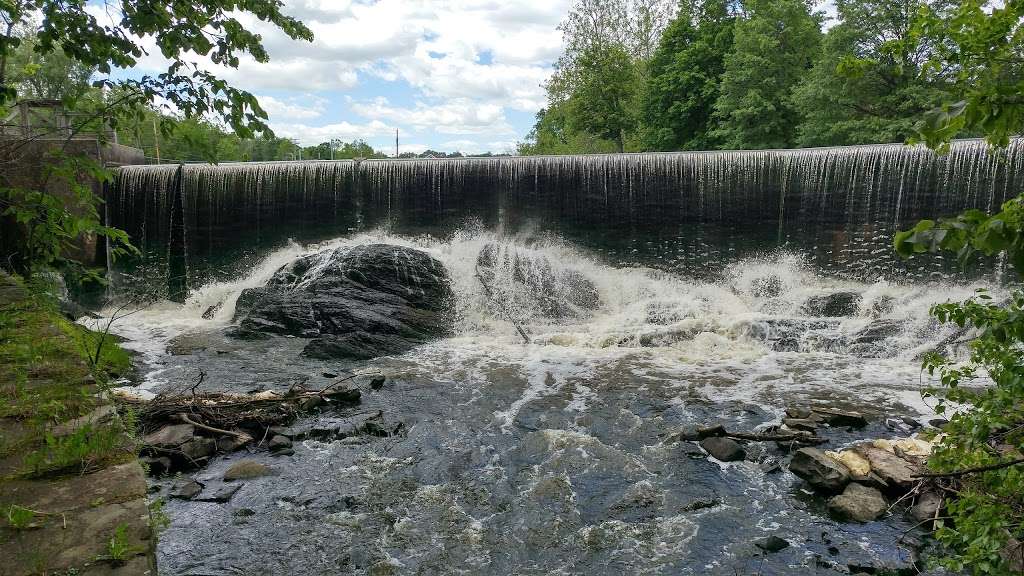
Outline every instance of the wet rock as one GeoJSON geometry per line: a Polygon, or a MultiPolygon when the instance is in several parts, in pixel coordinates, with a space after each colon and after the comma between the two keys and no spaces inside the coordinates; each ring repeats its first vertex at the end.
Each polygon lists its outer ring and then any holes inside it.
{"type": "Polygon", "coordinates": [[[249,441],[233,435],[231,436],[221,436],[216,440],[217,450],[224,453],[230,453],[240,449],[249,443],[249,441]]]}
{"type": "Polygon", "coordinates": [[[775,553],[787,548],[790,546],[789,542],[775,535],[772,535],[755,542],[755,546],[769,553],[775,553]]]}
{"type": "Polygon", "coordinates": [[[795,452],[789,468],[795,475],[806,481],[815,488],[830,492],[839,492],[850,482],[850,474],[848,468],[835,460],[829,457],[821,450],[814,448],[801,448],[795,452]]]}
{"type": "Polygon", "coordinates": [[[905,416],[901,418],[903,423],[912,429],[920,428],[921,426],[920,422],[916,419],[911,417],[905,416]]]}
{"type": "Polygon", "coordinates": [[[883,480],[893,489],[908,490],[913,486],[916,471],[910,463],[888,451],[869,444],[861,444],[854,447],[854,451],[869,461],[873,473],[878,475],[883,480]]]}
{"type": "Polygon", "coordinates": [[[180,356],[191,355],[206,350],[209,346],[209,335],[198,333],[184,333],[170,340],[166,348],[167,353],[174,356],[180,356]]]}
{"type": "Polygon", "coordinates": [[[698,438],[702,439],[712,437],[720,437],[726,435],[726,430],[722,424],[716,424],[698,428],[697,431],[698,438]]]}
{"type": "Polygon", "coordinates": [[[680,506],[680,510],[690,512],[715,507],[721,505],[721,499],[714,496],[702,497],[695,498],[689,502],[680,506]]]}
{"type": "Polygon", "coordinates": [[[191,500],[197,496],[202,492],[203,488],[199,483],[192,479],[187,479],[183,480],[180,480],[175,483],[170,492],[170,498],[191,500]]]}
{"type": "Polygon", "coordinates": [[[295,450],[291,448],[285,448],[273,452],[271,456],[290,456],[295,454],[295,450]]]}
{"type": "Polygon", "coordinates": [[[897,320],[885,319],[881,319],[873,321],[864,328],[856,333],[851,340],[851,344],[873,344],[878,342],[900,334],[903,330],[904,326],[903,322],[897,320]]]}
{"type": "Polygon", "coordinates": [[[928,421],[928,425],[932,427],[940,429],[944,429],[949,423],[949,421],[943,418],[936,418],[928,421]]]}
{"type": "Polygon", "coordinates": [[[936,492],[925,492],[918,497],[917,501],[910,511],[911,517],[918,522],[923,522],[929,519],[935,518],[942,505],[943,500],[940,494],[936,492]]]}
{"type": "Polygon", "coordinates": [[[828,503],[829,509],[840,517],[860,522],[870,522],[880,517],[888,509],[888,503],[880,492],[876,489],[856,483],[851,483],[845,489],[842,494],[831,498],[828,503]]]}
{"type": "Polygon", "coordinates": [[[698,446],[698,445],[691,441],[680,442],[680,452],[685,456],[691,459],[703,459],[707,457],[707,453],[698,446]]]}
{"type": "Polygon", "coordinates": [[[727,438],[714,436],[703,439],[700,444],[702,448],[719,461],[726,462],[739,461],[744,459],[746,455],[744,449],[734,440],[727,438]]]}
{"type": "Polygon", "coordinates": [[[800,419],[805,420],[811,418],[812,414],[811,410],[807,408],[794,407],[786,408],[786,415],[791,418],[800,419]]]}
{"type": "Polygon", "coordinates": [[[373,417],[366,420],[362,427],[362,432],[371,436],[386,437],[396,436],[401,430],[404,425],[399,421],[393,421],[389,422],[381,412],[373,417]]]}
{"type": "Polygon", "coordinates": [[[199,463],[203,461],[216,453],[217,449],[217,443],[215,439],[196,436],[190,441],[180,446],[179,449],[182,455],[188,462],[195,463],[199,463]]]}
{"type": "Polygon", "coordinates": [[[163,456],[157,457],[145,457],[141,458],[142,463],[145,465],[150,476],[158,476],[170,472],[172,469],[173,464],[170,458],[163,456]]]}
{"type": "Polygon", "coordinates": [[[292,448],[292,440],[283,435],[275,435],[268,441],[268,449],[272,452],[278,452],[283,450],[292,448]]]}
{"type": "Polygon", "coordinates": [[[454,323],[451,308],[452,293],[447,273],[442,264],[424,252],[400,246],[377,244],[327,251],[298,259],[277,272],[264,288],[245,290],[239,298],[236,315],[241,333],[254,332],[314,338],[303,353],[318,358],[368,359],[382,355],[402,353],[420,344],[450,334],[454,323]]]}
{"type": "Polygon", "coordinates": [[[838,317],[853,316],[857,314],[862,296],[858,293],[850,291],[841,291],[812,297],[805,302],[802,308],[803,312],[808,315],[822,317],[838,317]]]}
{"type": "Polygon", "coordinates": [[[195,431],[193,426],[186,424],[179,424],[164,427],[143,437],[143,444],[159,449],[170,450],[174,450],[185,444],[193,439],[195,431]]]}
{"type": "Polygon", "coordinates": [[[235,463],[228,468],[223,475],[223,479],[228,482],[241,479],[249,479],[271,475],[273,471],[270,467],[253,460],[242,460],[235,463]]]}
{"type": "Polygon", "coordinates": [[[385,376],[381,375],[382,376],[377,376],[370,380],[370,388],[374,390],[380,390],[384,385],[386,381],[385,376]]]}
{"type": "Polygon", "coordinates": [[[816,431],[818,427],[818,423],[809,419],[787,418],[783,418],[782,423],[791,429],[812,432],[816,431]]]}
{"type": "Polygon", "coordinates": [[[335,359],[368,360],[381,356],[398,355],[407,351],[412,347],[407,340],[386,334],[375,334],[364,332],[355,332],[350,334],[321,336],[310,341],[301,353],[306,357],[326,360],[335,359]]]}
{"type": "Polygon", "coordinates": [[[815,408],[813,411],[816,416],[821,418],[826,423],[834,427],[842,427],[861,428],[867,425],[867,420],[864,415],[857,412],[831,408],[815,408]]]}
{"type": "Polygon", "coordinates": [[[243,484],[234,484],[230,485],[223,485],[202,494],[195,498],[196,501],[223,503],[230,501],[233,496],[242,488],[243,484]]]}

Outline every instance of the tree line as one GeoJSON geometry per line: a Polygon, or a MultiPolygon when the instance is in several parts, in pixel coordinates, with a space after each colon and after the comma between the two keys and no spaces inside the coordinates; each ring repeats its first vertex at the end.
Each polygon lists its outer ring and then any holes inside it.
{"type": "Polygon", "coordinates": [[[953,135],[996,134],[1000,141],[1020,125],[1019,103],[991,100],[997,86],[1016,87],[1020,81],[1019,40],[1010,15],[994,14],[986,2],[942,0],[837,0],[831,21],[806,0],[649,0],[578,0],[561,26],[566,48],[546,86],[548,101],[519,152],[523,154],[600,153],[604,152],[786,148],[900,142],[920,139],[939,144],[953,135]],[[1001,61],[984,51],[988,48],[1010,58],[1001,61]]]}

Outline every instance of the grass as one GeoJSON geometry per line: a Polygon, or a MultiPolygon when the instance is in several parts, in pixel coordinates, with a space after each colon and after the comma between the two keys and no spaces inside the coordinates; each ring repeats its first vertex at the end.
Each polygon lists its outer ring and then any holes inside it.
{"type": "MultiPolygon", "coordinates": [[[[104,337],[62,317],[51,296],[38,286],[25,287],[19,280],[12,280],[25,291],[18,297],[8,297],[0,302],[0,367],[0,423],[6,432],[0,448],[0,458],[13,459],[22,456],[22,467],[13,475],[35,477],[66,473],[79,473],[117,461],[124,461],[133,457],[126,429],[122,422],[84,426],[64,436],[55,436],[51,432],[54,426],[88,414],[101,404],[96,395],[114,379],[131,372],[130,355],[118,346],[113,336],[104,337]],[[98,360],[92,360],[99,348],[98,360]]],[[[0,277],[5,289],[12,279],[0,277]]],[[[3,475],[11,476],[10,466],[5,466],[3,475]]]]}

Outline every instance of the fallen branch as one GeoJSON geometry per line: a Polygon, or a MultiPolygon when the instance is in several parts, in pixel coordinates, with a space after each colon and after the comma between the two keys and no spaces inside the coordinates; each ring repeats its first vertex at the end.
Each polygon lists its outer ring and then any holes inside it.
{"type": "Polygon", "coordinates": [[[530,344],[531,340],[527,333],[500,301],[495,298],[489,286],[480,271],[478,263],[475,268],[475,275],[483,287],[488,299],[496,303],[506,317],[515,327],[526,344],[530,344]]]}
{"type": "Polygon", "coordinates": [[[732,432],[726,431],[725,436],[736,439],[755,441],[764,441],[787,442],[791,441],[812,444],[822,444],[827,442],[827,439],[811,436],[792,434],[760,434],[754,433],[732,432]]]}
{"type": "Polygon", "coordinates": [[[226,430],[208,426],[190,419],[186,414],[181,413],[176,416],[183,422],[189,424],[197,428],[202,429],[217,434],[234,436],[246,443],[252,442],[253,438],[249,435],[241,432],[226,430]]]}
{"type": "Polygon", "coordinates": [[[923,473],[914,475],[915,478],[954,478],[979,473],[997,470],[1021,464],[1024,464],[1024,458],[1017,459],[996,464],[943,473],[923,473]]]}

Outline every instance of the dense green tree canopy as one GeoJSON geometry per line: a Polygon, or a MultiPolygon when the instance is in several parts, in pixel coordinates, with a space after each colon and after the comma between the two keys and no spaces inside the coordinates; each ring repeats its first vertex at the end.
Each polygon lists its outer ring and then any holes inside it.
{"type": "Polygon", "coordinates": [[[724,57],[732,48],[734,16],[730,12],[731,2],[724,0],[712,0],[702,3],[682,3],[678,17],[665,30],[660,43],[650,62],[648,80],[643,90],[642,123],[643,145],[649,150],[694,150],[715,148],[718,144],[710,133],[713,110],[719,95],[719,86],[724,68],[724,57]]]}
{"type": "Polygon", "coordinates": [[[811,67],[819,48],[821,36],[821,16],[812,13],[804,0],[749,0],[744,4],[745,12],[735,24],[733,49],[726,55],[720,89],[721,93],[715,105],[715,116],[719,126],[711,132],[719,138],[725,148],[738,149],[782,148],[795,146],[796,132],[801,116],[793,101],[793,91],[811,67]]]}
{"type": "Polygon", "coordinates": [[[840,22],[827,32],[820,54],[811,71],[795,90],[794,106],[804,114],[797,140],[799,146],[816,146],[884,142],[904,142],[915,134],[915,125],[922,114],[941,104],[943,83],[921,75],[931,46],[908,43],[915,19],[925,4],[919,1],[840,0],[836,4],[840,22]]]}

